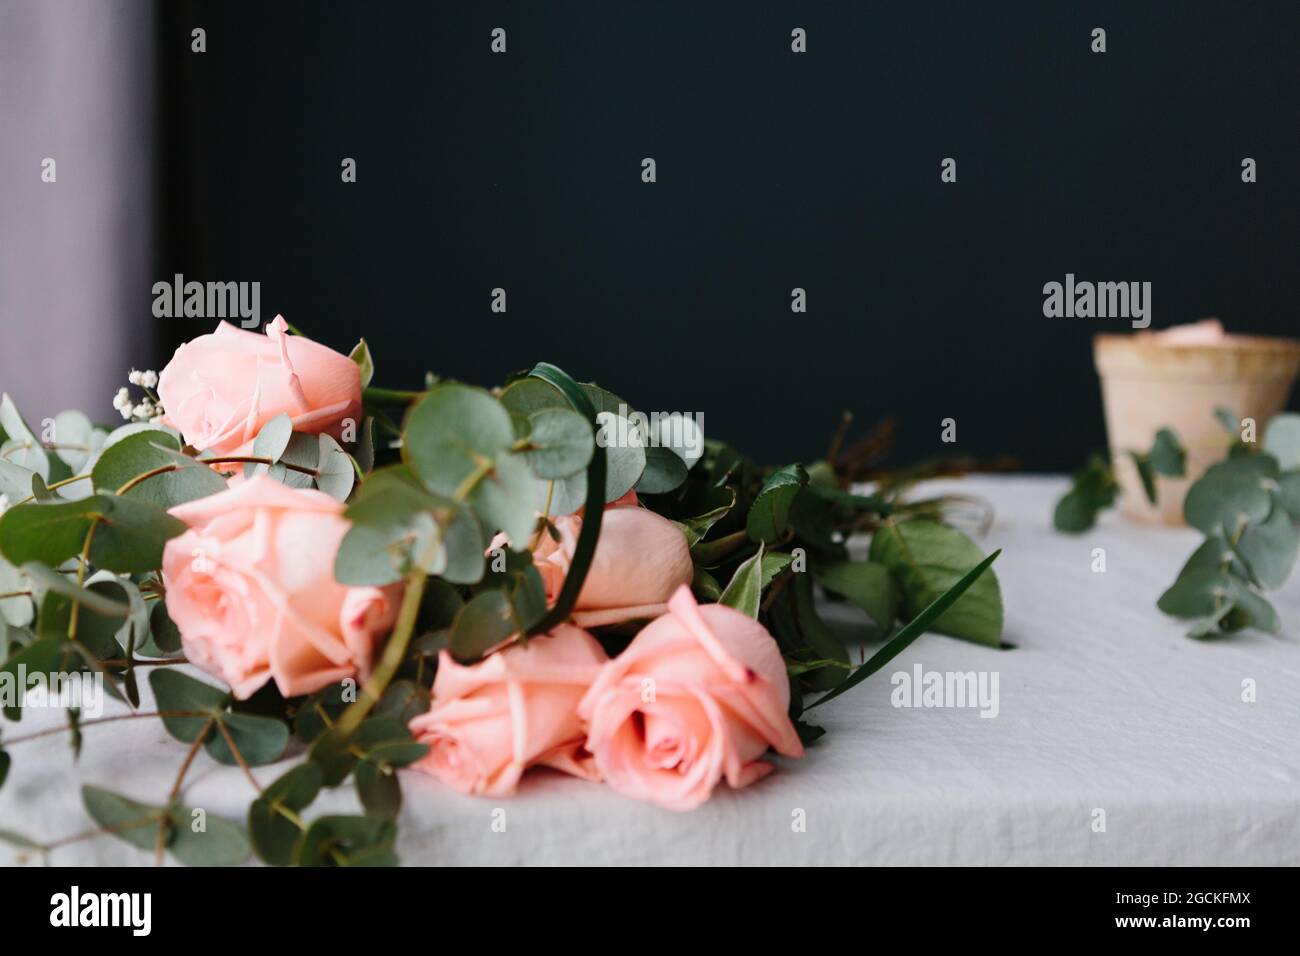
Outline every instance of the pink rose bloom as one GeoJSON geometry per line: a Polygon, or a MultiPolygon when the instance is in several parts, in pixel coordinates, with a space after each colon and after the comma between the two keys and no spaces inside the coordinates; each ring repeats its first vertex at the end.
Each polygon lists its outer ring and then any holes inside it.
{"type": "Polygon", "coordinates": [[[788,715],[790,689],[784,661],[774,639],[759,622],[721,604],[698,605],[685,585],[670,599],[668,613],[644,627],[626,650],[607,664],[578,707],[588,727],[588,746],[604,779],[618,792],[682,812],[703,804],[723,777],[733,789],[746,786],[774,769],[760,758],[770,748],[790,757],[803,756],[803,747],[788,715]]]}
{"type": "Polygon", "coordinates": [[[445,650],[440,656],[430,711],[411,720],[410,729],[415,739],[430,746],[429,753],[414,766],[463,792],[484,795],[512,794],[526,767],[546,765],[588,779],[599,779],[584,745],[585,736],[577,714],[577,704],[608,658],[591,634],[564,623],[548,634],[510,645],[472,666],[459,665],[445,650]]]}
{"type": "Polygon", "coordinates": [[[310,693],[348,677],[366,678],[376,642],[388,631],[396,615],[400,585],[386,588],[345,586],[334,580],[333,567],[336,551],[349,526],[342,516],[343,505],[320,491],[289,488],[264,475],[255,476],[223,492],[174,507],[170,512],[191,527],[165,545],[162,568],[168,614],[177,625],[188,660],[227,683],[238,699],[246,699],[271,678],[285,697],[310,693]]]}
{"type": "MultiPolygon", "coordinates": [[[[666,611],[668,598],[682,585],[692,582],[694,568],[684,532],[669,520],[635,504],[634,492],[633,496],[608,505],[603,513],[600,534],[591,564],[576,603],[571,620],[580,627],[591,627],[656,617],[666,611]]],[[[568,573],[584,518],[579,513],[551,520],[560,534],[559,542],[544,531],[532,556],[544,584],[548,604],[554,604],[568,573]]],[[[493,548],[506,544],[502,535],[492,541],[493,548]]]]}
{"type": "Polygon", "coordinates": [[[290,416],[295,432],[316,433],[326,432],[339,439],[345,418],[360,422],[361,404],[360,368],[350,358],[304,337],[286,334],[287,323],[278,315],[262,335],[221,322],[215,331],[180,346],[160,375],[157,391],[165,410],[164,422],[180,431],[189,446],[223,455],[235,454],[249,444],[267,422],[284,412],[290,416]]]}

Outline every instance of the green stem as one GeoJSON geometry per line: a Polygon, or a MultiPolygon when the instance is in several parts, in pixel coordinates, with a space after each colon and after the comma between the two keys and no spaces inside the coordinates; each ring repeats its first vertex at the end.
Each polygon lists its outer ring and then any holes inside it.
{"type": "Polygon", "coordinates": [[[391,389],[367,386],[363,390],[363,400],[379,403],[408,404],[422,397],[426,393],[419,391],[391,389]]]}
{"type": "MultiPolygon", "coordinates": [[[[587,491],[582,522],[567,574],[555,603],[528,631],[528,636],[547,632],[568,619],[577,600],[595,552],[604,513],[607,463],[606,452],[600,441],[596,441],[586,475],[587,491]]],[[[599,429],[595,408],[578,383],[562,370],[548,363],[539,363],[529,374],[555,387],[564,395],[574,409],[587,420],[596,433],[599,429]]]]}
{"type": "MultiPolygon", "coordinates": [[[[378,701],[400,666],[412,637],[428,574],[423,569],[432,562],[442,544],[441,534],[431,537],[419,560],[407,575],[404,594],[396,622],[379,663],[363,686],[357,700],[350,705],[339,718],[337,729],[343,738],[350,736],[378,701]]],[[[477,486],[491,471],[491,462],[483,459],[459,485],[453,496],[457,502],[464,502],[477,486]]],[[[439,528],[451,520],[449,515],[445,520],[440,515],[439,528]]]]}
{"type": "MultiPolygon", "coordinates": [[[[124,720],[148,718],[183,717],[200,717],[209,716],[207,712],[201,711],[151,711],[149,712],[135,712],[107,717],[92,719],[80,722],[79,727],[83,729],[90,726],[124,720]]],[[[8,738],[4,741],[6,747],[15,744],[29,741],[69,731],[69,727],[62,725],[56,727],[16,737],[8,738]]]]}

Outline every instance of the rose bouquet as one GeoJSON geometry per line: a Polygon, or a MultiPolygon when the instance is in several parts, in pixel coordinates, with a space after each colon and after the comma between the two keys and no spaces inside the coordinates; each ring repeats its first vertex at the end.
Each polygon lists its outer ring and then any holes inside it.
{"type": "MultiPolygon", "coordinates": [[[[992,560],[946,520],[950,499],[903,500],[915,473],[874,473],[878,435],[845,448],[842,429],[825,461],[764,471],[728,445],[705,439],[699,417],[635,412],[618,396],[543,363],[491,390],[429,377],[419,392],[372,388],[373,361],[363,340],[348,357],[302,336],[278,316],[262,334],[223,325],[180,348],[162,373],[134,372],[114,403],[127,423],[113,430],[68,411],[32,430],[6,395],[0,407],[0,657],[4,715],[14,721],[37,700],[65,705],[74,754],[92,723],[155,716],[186,749],[171,793],[155,804],[86,785],[82,801],[102,832],[185,863],[227,864],[255,854],[269,864],[391,864],[402,794],[398,768],[424,772],[467,794],[509,795],[531,767],[551,767],[677,811],[698,807],[721,783],[742,788],[774,769],[768,752],[796,758],[821,733],[804,712],[861,682],[927,629],[997,646],[1003,612],[992,560]],[[246,828],[212,817],[197,831],[180,799],[186,774],[201,749],[218,762],[241,766],[252,787],[246,828]],[[859,664],[819,614],[818,591],[861,609],[864,632],[885,643],[859,664]],[[308,817],[317,793],[353,781],[362,813],[308,817]],[[99,688],[131,711],[105,719],[86,718],[85,688],[99,688]],[[265,786],[253,769],[287,757],[299,758],[265,786]],[[141,710],[140,671],[147,670],[154,710],[141,710]],[[870,533],[869,555],[855,557],[849,544],[870,533]],[[865,478],[876,479],[871,495],[852,490],[865,478]]],[[[51,733],[0,736],[0,784],[16,745],[51,733]]],[[[53,844],[5,830],[0,837],[41,852],[53,844]]]]}

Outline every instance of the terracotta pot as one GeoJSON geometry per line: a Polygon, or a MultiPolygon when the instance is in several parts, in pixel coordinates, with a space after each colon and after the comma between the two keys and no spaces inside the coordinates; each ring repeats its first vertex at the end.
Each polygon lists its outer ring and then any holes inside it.
{"type": "Polygon", "coordinates": [[[1300,368],[1300,340],[1224,334],[1216,321],[1211,321],[1162,333],[1104,334],[1094,337],[1094,360],[1100,376],[1110,452],[1115,474],[1121,490],[1120,511],[1137,520],[1174,525],[1183,523],[1183,501],[1188,487],[1212,464],[1223,459],[1231,438],[1213,413],[1217,407],[1227,406],[1241,418],[1253,418],[1260,441],[1268,421],[1285,407],[1300,368]],[[1154,507],[1146,499],[1137,470],[1127,451],[1149,451],[1155,434],[1161,427],[1172,427],[1187,453],[1186,475],[1179,480],[1156,475],[1157,503],[1154,507]]]}

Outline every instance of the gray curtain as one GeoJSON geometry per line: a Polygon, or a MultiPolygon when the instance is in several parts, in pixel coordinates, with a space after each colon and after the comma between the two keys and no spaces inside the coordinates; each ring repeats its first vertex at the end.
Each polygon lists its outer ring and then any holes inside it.
{"type": "Polygon", "coordinates": [[[152,317],[149,311],[154,222],[155,5],[151,0],[0,0],[0,389],[10,393],[31,425],[63,408],[78,407],[98,421],[116,418],[110,399],[131,365],[147,365],[152,349],[152,317]],[[55,161],[56,182],[42,182],[42,163],[48,157],[55,161]]]}

